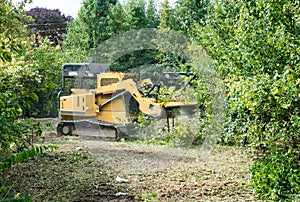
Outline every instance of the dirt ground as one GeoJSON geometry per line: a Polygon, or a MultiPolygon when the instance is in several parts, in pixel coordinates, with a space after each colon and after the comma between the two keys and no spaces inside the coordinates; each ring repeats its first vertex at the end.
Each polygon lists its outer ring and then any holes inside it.
{"type": "Polygon", "coordinates": [[[3,179],[4,184],[9,190],[6,194],[2,194],[2,199],[13,197],[17,194],[21,196],[30,195],[34,201],[255,201],[250,185],[250,176],[249,167],[251,163],[248,152],[243,148],[238,148],[215,146],[203,146],[199,148],[172,148],[164,146],[138,144],[130,142],[113,142],[83,138],[76,136],[58,137],[53,133],[43,135],[43,144],[55,144],[60,147],[55,151],[46,153],[27,162],[15,166],[4,174],[3,179]]]}

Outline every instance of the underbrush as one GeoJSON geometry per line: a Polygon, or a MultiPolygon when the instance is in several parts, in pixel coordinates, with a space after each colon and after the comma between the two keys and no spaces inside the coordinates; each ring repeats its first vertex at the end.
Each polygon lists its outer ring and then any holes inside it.
{"type": "Polygon", "coordinates": [[[139,117],[139,121],[137,125],[138,128],[137,132],[128,139],[129,141],[136,142],[144,144],[163,145],[174,147],[189,147],[198,146],[202,144],[204,138],[200,128],[199,127],[196,115],[191,117],[187,116],[179,116],[175,118],[170,118],[168,124],[167,119],[155,120],[148,120],[143,117],[139,117]]]}
{"type": "Polygon", "coordinates": [[[128,192],[127,188],[121,184],[114,183],[115,175],[106,167],[100,163],[92,159],[90,155],[87,152],[79,151],[77,152],[60,152],[46,153],[42,156],[36,157],[28,161],[14,166],[3,174],[2,188],[0,191],[0,198],[2,202],[9,199],[20,199],[38,201],[98,201],[118,199],[126,199],[131,200],[134,196],[117,196],[116,194],[120,192],[128,192]]]}

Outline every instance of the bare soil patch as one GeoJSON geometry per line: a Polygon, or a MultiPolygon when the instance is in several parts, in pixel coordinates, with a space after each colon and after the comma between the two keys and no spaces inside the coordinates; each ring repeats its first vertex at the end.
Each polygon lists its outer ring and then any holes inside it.
{"type": "Polygon", "coordinates": [[[30,195],[34,201],[248,201],[255,201],[249,183],[250,179],[249,168],[251,161],[243,148],[222,147],[218,146],[211,148],[172,148],[164,146],[146,145],[132,143],[85,140],[75,136],[65,137],[57,137],[55,133],[48,133],[43,136],[44,144],[59,144],[59,149],[53,152],[48,152],[27,162],[14,166],[3,175],[3,186],[8,187],[9,192],[1,195],[2,199],[6,199],[20,193],[21,196],[30,195]],[[126,181],[120,183],[120,179],[126,181]]]}

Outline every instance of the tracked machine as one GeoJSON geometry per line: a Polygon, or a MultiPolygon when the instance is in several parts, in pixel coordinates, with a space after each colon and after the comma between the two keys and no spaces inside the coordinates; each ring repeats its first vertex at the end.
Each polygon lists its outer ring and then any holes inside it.
{"type": "MultiPolygon", "coordinates": [[[[187,107],[193,110],[197,108],[197,103],[194,101],[186,102],[179,99],[165,100],[163,102],[159,99],[161,84],[155,84],[149,79],[140,80],[139,74],[135,74],[116,72],[108,72],[108,65],[104,64],[78,63],[68,63],[63,66],[62,71],[62,88],[58,95],[59,117],[59,123],[57,127],[57,131],[58,135],[72,135],[79,125],[96,125],[110,137],[117,140],[121,131],[125,132],[129,128],[134,128],[134,123],[141,114],[149,118],[161,118],[165,113],[169,124],[169,119],[172,115],[171,111],[176,108],[187,107]]],[[[179,75],[192,76],[191,79],[193,79],[193,75],[188,72],[169,72],[165,75],[179,75]]]]}

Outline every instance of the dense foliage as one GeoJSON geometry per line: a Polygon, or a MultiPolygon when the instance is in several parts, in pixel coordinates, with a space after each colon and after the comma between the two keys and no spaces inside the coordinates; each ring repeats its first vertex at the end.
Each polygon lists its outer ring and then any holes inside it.
{"type": "Polygon", "coordinates": [[[81,61],[85,59],[90,49],[97,47],[99,43],[109,38],[110,34],[107,32],[109,19],[108,18],[111,11],[112,4],[108,1],[104,0],[97,1],[91,0],[86,0],[82,2],[82,6],[78,14],[78,16],[71,24],[68,29],[68,36],[66,40],[64,45],[66,52],[70,52],[70,53],[75,60],[81,61]]]}
{"type": "Polygon", "coordinates": [[[227,110],[226,129],[220,141],[227,144],[237,144],[250,145],[258,150],[251,170],[253,183],[256,192],[261,198],[274,200],[285,199],[291,199],[299,193],[299,166],[299,145],[300,141],[299,136],[299,85],[299,30],[299,1],[230,1],[216,1],[205,26],[196,28],[194,35],[207,51],[216,61],[217,66],[226,83],[228,99],[227,110]],[[289,163],[283,163],[285,158],[289,163]]]}
{"type": "Polygon", "coordinates": [[[16,61],[15,58],[20,57],[24,52],[27,43],[21,38],[27,35],[26,34],[25,29],[20,19],[20,15],[16,9],[10,4],[5,1],[3,1],[0,14],[1,20],[1,30],[0,37],[2,42],[1,51],[1,57],[0,76],[1,80],[0,85],[1,92],[0,97],[0,120],[1,124],[0,128],[1,134],[0,139],[1,137],[0,159],[1,161],[11,154],[12,150],[18,151],[23,149],[26,142],[22,141],[23,137],[22,130],[24,128],[18,119],[22,114],[22,106],[36,97],[30,93],[30,82],[24,82],[23,76],[26,77],[33,77],[30,68],[30,64],[27,62],[16,61]],[[17,142],[18,142],[14,149],[11,149],[11,144],[17,142]],[[16,25],[16,29],[12,29],[12,25],[16,25]],[[20,68],[21,64],[23,68],[20,68]]]}
{"type": "Polygon", "coordinates": [[[34,105],[38,103],[39,99],[38,94],[41,90],[39,84],[42,85],[43,77],[39,70],[40,58],[37,57],[37,54],[33,55],[36,51],[35,42],[34,38],[30,37],[26,28],[23,24],[24,17],[19,7],[15,7],[9,2],[3,0],[0,14],[1,24],[1,30],[0,37],[2,41],[1,51],[0,76],[0,135],[0,173],[7,167],[14,163],[24,160],[28,157],[27,152],[29,148],[32,149],[31,156],[40,152],[34,148],[33,142],[41,135],[41,129],[39,124],[28,118],[31,114],[34,105]]]}
{"type": "MultiPolygon", "coordinates": [[[[88,0],[84,0],[77,17],[71,24],[68,29],[68,35],[64,44],[65,52],[71,56],[76,61],[82,61],[86,59],[91,49],[96,48],[104,41],[119,34],[133,29],[150,28],[155,28],[158,26],[159,22],[158,12],[155,4],[153,0],[149,0],[147,3],[143,0],[130,0],[124,6],[118,2],[112,2],[104,0],[100,1],[88,0]]],[[[137,55],[132,56],[137,58],[137,55]]]]}

